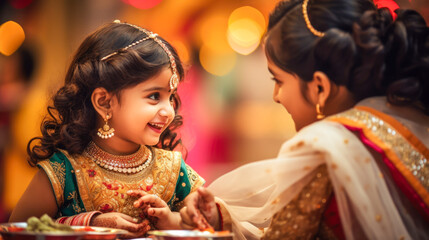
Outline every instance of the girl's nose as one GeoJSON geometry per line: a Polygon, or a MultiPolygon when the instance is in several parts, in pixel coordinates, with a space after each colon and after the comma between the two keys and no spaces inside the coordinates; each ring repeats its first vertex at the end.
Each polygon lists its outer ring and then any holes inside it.
{"type": "Polygon", "coordinates": [[[173,118],[174,116],[175,115],[173,106],[172,106],[169,101],[169,103],[166,104],[162,106],[162,107],[159,112],[159,113],[162,117],[173,118]]]}

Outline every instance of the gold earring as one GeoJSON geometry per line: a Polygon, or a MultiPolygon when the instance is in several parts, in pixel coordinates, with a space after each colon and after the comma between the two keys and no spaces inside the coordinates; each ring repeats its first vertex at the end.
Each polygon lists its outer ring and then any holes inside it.
{"type": "Polygon", "coordinates": [[[102,128],[99,128],[97,134],[100,138],[105,139],[110,138],[114,136],[114,131],[116,130],[108,125],[108,120],[112,117],[108,114],[106,114],[106,117],[104,119],[105,123],[102,128]]]}
{"type": "Polygon", "coordinates": [[[316,104],[316,110],[317,114],[316,118],[319,120],[325,118],[325,115],[323,114],[320,106],[319,104],[320,103],[316,104]]]}

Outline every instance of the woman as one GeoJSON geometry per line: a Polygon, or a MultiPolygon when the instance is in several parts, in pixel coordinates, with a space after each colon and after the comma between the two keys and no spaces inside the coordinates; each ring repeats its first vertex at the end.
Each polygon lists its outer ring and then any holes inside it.
{"type": "Polygon", "coordinates": [[[227,229],[231,227],[237,239],[288,239],[345,239],[428,239],[429,205],[429,167],[427,161],[429,154],[429,31],[424,20],[417,12],[410,10],[397,10],[395,21],[388,9],[376,9],[371,2],[364,0],[326,0],[308,1],[293,0],[280,2],[270,17],[265,43],[265,51],[269,68],[275,82],[274,101],[283,105],[293,118],[298,134],[284,143],[277,158],[253,163],[243,166],[219,178],[206,189],[201,189],[187,198],[186,208],[181,210],[183,228],[206,227],[199,211],[217,229],[227,229]]]}

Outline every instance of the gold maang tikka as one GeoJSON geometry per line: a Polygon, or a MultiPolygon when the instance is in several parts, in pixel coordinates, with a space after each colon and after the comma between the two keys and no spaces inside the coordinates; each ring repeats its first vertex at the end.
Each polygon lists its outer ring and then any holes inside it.
{"type": "Polygon", "coordinates": [[[107,139],[113,137],[115,129],[114,128],[109,126],[108,124],[108,120],[112,117],[108,114],[106,114],[106,117],[104,119],[105,123],[102,127],[98,129],[97,135],[101,138],[103,139],[107,139]]]}
{"type": "Polygon", "coordinates": [[[311,23],[308,14],[308,4],[309,0],[304,0],[302,6],[302,10],[304,19],[307,27],[315,36],[320,37],[322,37],[326,34],[324,33],[319,31],[314,28],[311,23]]]}
{"type": "MultiPolygon", "coordinates": [[[[121,23],[118,19],[113,22],[119,24],[124,24],[135,28],[142,32],[144,32],[147,36],[141,39],[136,41],[121,49],[121,51],[127,50],[127,49],[139,44],[144,41],[151,39],[155,41],[164,51],[167,55],[169,59],[172,72],[172,75],[169,82],[169,86],[172,91],[177,88],[179,81],[178,73],[175,59],[171,52],[165,44],[158,38],[157,39],[158,34],[149,31],[136,25],[135,25],[128,23],[121,23]]],[[[116,51],[112,53],[105,56],[101,58],[101,61],[104,61],[114,55],[118,54],[119,52],[120,51],[116,51]]]]}

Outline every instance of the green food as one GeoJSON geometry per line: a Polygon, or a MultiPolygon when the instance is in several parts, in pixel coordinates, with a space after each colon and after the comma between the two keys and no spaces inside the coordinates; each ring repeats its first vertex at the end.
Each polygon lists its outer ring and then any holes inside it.
{"type": "Polygon", "coordinates": [[[40,219],[36,217],[30,217],[27,221],[27,225],[26,229],[27,231],[38,232],[73,232],[73,230],[70,226],[58,223],[56,223],[46,214],[44,214],[40,219]]]}

